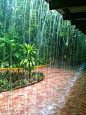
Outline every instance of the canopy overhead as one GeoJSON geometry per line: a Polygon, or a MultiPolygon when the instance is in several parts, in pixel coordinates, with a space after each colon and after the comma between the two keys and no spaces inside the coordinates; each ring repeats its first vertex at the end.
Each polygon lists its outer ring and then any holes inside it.
{"type": "Polygon", "coordinates": [[[85,35],[86,33],[86,0],[46,0],[49,4],[50,10],[56,10],[61,14],[63,15],[63,19],[66,20],[70,20],[72,25],[76,25],[76,28],[83,32],[85,35]]]}

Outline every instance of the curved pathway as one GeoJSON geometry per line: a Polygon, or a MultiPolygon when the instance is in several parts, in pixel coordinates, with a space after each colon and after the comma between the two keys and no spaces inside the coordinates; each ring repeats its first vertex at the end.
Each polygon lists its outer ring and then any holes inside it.
{"type": "MultiPolygon", "coordinates": [[[[65,100],[68,96],[70,90],[73,85],[74,81],[75,83],[75,78],[77,71],[71,70],[60,69],[52,68],[41,68],[39,69],[35,69],[35,71],[43,72],[45,76],[45,79],[42,81],[34,85],[33,85],[19,89],[16,90],[11,92],[9,91],[0,93],[0,115],[60,115],[60,110],[63,106],[64,108],[65,100]]],[[[65,115],[67,114],[62,114],[65,115]]]]}

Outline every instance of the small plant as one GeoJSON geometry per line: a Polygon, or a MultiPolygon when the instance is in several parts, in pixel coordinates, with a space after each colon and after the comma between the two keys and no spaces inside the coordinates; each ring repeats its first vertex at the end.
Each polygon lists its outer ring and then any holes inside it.
{"type": "Polygon", "coordinates": [[[31,76],[31,72],[34,68],[36,60],[35,61],[36,50],[33,44],[32,46],[26,43],[25,42],[24,48],[25,54],[25,58],[21,61],[20,65],[22,66],[23,64],[24,68],[24,69],[28,69],[29,73],[29,80],[31,76]]]}
{"type": "Polygon", "coordinates": [[[9,67],[9,63],[5,61],[6,62],[2,62],[1,67],[2,68],[9,67]]]}

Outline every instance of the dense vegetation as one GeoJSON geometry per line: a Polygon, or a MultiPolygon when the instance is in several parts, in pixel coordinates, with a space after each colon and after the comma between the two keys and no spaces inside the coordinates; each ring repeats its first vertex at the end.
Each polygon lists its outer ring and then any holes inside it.
{"type": "Polygon", "coordinates": [[[44,76],[43,73],[39,72],[35,72],[31,73],[31,78],[28,77],[29,75],[28,71],[24,71],[20,72],[22,71],[14,72],[6,71],[4,72],[0,72],[0,92],[5,91],[12,90],[10,91],[17,89],[17,88],[21,88],[26,86],[34,84],[42,80],[43,80],[44,76]]]}
{"type": "Polygon", "coordinates": [[[72,64],[78,62],[78,63],[82,61],[80,60],[86,60],[86,36],[83,35],[80,31],[76,30],[74,26],[71,26],[70,22],[68,21],[63,21],[62,17],[58,12],[49,10],[48,5],[44,0],[0,0],[0,66],[3,67],[20,67],[20,63],[22,60],[27,58],[27,55],[25,54],[24,47],[23,47],[25,44],[26,43],[32,46],[34,44],[35,49],[37,49],[36,55],[35,60],[36,58],[35,64],[37,65],[49,63],[51,59],[62,59],[68,61],[72,64]]]}

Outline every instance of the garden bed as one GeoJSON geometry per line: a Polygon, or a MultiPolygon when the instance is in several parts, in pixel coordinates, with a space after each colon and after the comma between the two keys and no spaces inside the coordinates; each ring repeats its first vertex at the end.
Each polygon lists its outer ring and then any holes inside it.
{"type": "Polygon", "coordinates": [[[30,79],[29,77],[29,72],[27,71],[14,71],[16,72],[12,71],[14,72],[7,71],[3,71],[5,72],[0,72],[0,92],[7,91],[11,91],[12,89],[12,91],[19,88],[26,87],[26,86],[34,84],[40,82],[38,81],[42,81],[44,78],[44,77],[43,73],[39,72],[32,72],[31,75],[30,79]]]}

